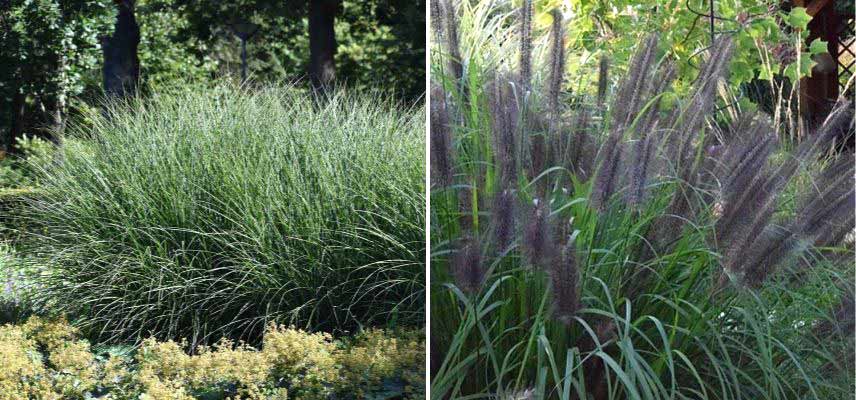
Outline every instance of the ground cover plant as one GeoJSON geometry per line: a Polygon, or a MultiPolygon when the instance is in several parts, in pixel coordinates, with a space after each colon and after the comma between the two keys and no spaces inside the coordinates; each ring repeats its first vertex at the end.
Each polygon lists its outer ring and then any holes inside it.
{"type": "Polygon", "coordinates": [[[432,398],[585,399],[847,399],[853,394],[853,253],[854,207],[854,156],[829,152],[832,138],[853,127],[852,103],[840,103],[822,127],[801,142],[784,142],[768,116],[722,107],[716,96],[727,80],[734,41],[722,34],[706,53],[695,82],[686,94],[665,102],[676,67],[663,53],[656,35],[642,38],[613,96],[607,84],[608,64],[602,62],[596,98],[568,101],[563,90],[565,50],[562,17],[556,13],[549,37],[533,41],[531,1],[510,13],[495,10],[485,2],[432,2],[432,20],[438,45],[432,51],[431,126],[432,203],[431,370],[432,398]]]}
{"type": "Polygon", "coordinates": [[[333,340],[330,336],[272,324],[266,328],[263,347],[255,349],[244,344],[223,340],[211,347],[199,347],[193,356],[186,353],[188,344],[148,339],[138,348],[94,348],[88,341],[80,339],[76,329],[64,321],[32,317],[21,325],[0,325],[0,400],[39,399],[183,400],[202,399],[254,399],[284,400],[290,398],[310,399],[411,398],[424,397],[424,332],[368,330],[347,340],[333,340]]]}
{"type": "Polygon", "coordinates": [[[87,336],[101,341],[187,338],[192,348],[223,336],[257,343],[266,326],[272,322],[342,334],[373,326],[421,326],[424,320],[424,117],[421,108],[401,106],[371,93],[337,92],[316,96],[289,86],[243,89],[225,84],[206,89],[173,87],[143,99],[116,102],[70,126],[51,163],[40,171],[37,191],[17,197],[8,225],[15,249],[37,268],[24,268],[35,312],[67,315],[87,336]]]}

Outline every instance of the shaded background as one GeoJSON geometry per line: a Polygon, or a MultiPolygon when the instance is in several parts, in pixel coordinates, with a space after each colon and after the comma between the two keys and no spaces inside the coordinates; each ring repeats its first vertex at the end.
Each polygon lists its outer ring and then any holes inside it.
{"type": "Polygon", "coordinates": [[[137,93],[145,95],[176,83],[205,85],[222,78],[239,80],[241,75],[241,33],[246,37],[247,76],[254,83],[298,80],[306,87],[322,88],[335,84],[386,90],[406,102],[419,101],[424,91],[425,23],[425,0],[331,0],[285,1],[242,0],[228,2],[208,0],[0,0],[0,152],[14,152],[17,138],[27,135],[49,138],[62,131],[68,119],[96,107],[105,94],[122,97],[137,93]]]}

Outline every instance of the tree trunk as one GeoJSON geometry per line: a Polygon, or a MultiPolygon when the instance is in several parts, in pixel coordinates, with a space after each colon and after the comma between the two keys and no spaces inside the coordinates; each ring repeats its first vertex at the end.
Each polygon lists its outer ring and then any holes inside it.
{"type": "Polygon", "coordinates": [[[134,15],[134,0],[114,0],[118,10],[114,33],[103,41],[104,64],[103,69],[104,89],[108,96],[125,97],[134,94],[139,77],[139,61],[137,50],[140,39],[140,31],[134,15]]]}
{"type": "Polygon", "coordinates": [[[57,142],[65,127],[65,117],[67,113],[67,96],[65,83],[66,77],[65,68],[67,60],[66,57],[67,52],[63,51],[55,55],[54,65],[55,71],[54,75],[48,80],[46,94],[39,99],[46,124],[46,129],[41,129],[37,132],[42,138],[57,142]]]}
{"type": "Polygon", "coordinates": [[[14,146],[17,139],[23,135],[26,115],[26,96],[20,88],[15,91],[15,93],[13,97],[11,110],[12,114],[11,126],[8,133],[1,144],[0,142],[0,151],[5,147],[5,151],[10,154],[14,154],[18,151],[14,146]]]}
{"type": "Polygon", "coordinates": [[[309,74],[313,87],[317,89],[323,89],[329,86],[335,79],[335,67],[334,58],[337,46],[334,29],[335,16],[338,6],[338,0],[309,0],[309,25],[310,57],[309,74]]]}

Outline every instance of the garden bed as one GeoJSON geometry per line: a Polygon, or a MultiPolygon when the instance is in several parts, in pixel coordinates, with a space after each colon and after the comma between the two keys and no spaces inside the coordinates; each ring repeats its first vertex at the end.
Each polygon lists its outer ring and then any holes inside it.
{"type": "Polygon", "coordinates": [[[0,400],[41,399],[181,400],[202,399],[273,399],[300,398],[306,399],[411,398],[424,397],[424,331],[389,332],[378,330],[367,330],[353,337],[336,339],[325,333],[311,333],[297,329],[274,325],[267,326],[262,348],[255,349],[244,344],[223,340],[210,347],[199,346],[188,356],[186,342],[146,340],[138,347],[92,347],[88,341],[79,339],[77,330],[61,319],[53,320],[32,317],[24,324],[0,326],[0,400]]]}

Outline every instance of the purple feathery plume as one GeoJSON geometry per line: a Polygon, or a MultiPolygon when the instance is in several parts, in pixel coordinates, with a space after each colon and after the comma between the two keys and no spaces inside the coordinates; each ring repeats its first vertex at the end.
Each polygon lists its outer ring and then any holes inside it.
{"type": "Polygon", "coordinates": [[[520,36],[520,53],[519,72],[522,85],[527,91],[531,86],[531,64],[532,42],[531,32],[532,10],[532,0],[523,0],[519,10],[520,18],[519,32],[520,36]]]}
{"type": "Polygon", "coordinates": [[[588,132],[589,126],[589,114],[587,110],[583,109],[578,112],[574,126],[572,139],[569,144],[570,148],[566,153],[571,155],[569,157],[570,168],[579,181],[587,181],[593,172],[594,166],[594,161],[597,151],[595,142],[588,132]]]}
{"type": "Polygon", "coordinates": [[[478,241],[468,236],[460,240],[459,247],[452,260],[452,274],[455,280],[456,285],[463,291],[467,293],[474,293],[479,291],[483,284],[486,278],[486,271],[483,265],[480,247],[478,241]]]}
{"type": "Polygon", "coordinates": [[[656,81],[651,88],[648,97],[655,98],[653,102],[639,119],[635,130],[638,132],[640,137],[650,135],[657,127],[660,124],[659,109],[662,98],[662,94],[670,87],[676,76],[676,69],[674,63],[670,61],[660,67],[656,77],[656,81]]]}
{"type": "Polygon", "coordinates": [[[620,135],[612,134],[607,139],[601,148],[599,155],[600,160],[595,176],[594,187],[592,188],[591,201],[593,206],[599,210],[604,210],[608,204],[609,200],[613,194],[617,185],[618,173],[621,164],[622,146],[620,142],[620,135]]]}
{"type": "Polygon", "coordinates": [[[609,68],[609,59],[604,56],[600,60],[599,64],[598,77],[597,106],[600,110],[602,108],[606,98],[606,94],[608,86],[609,68]]]}
{"type": "Polygon", "coordinates": [[[798,155],[787,159],[771,173],[764,167],[772,149],[763,143],[771,143],[772,139],[762,139],[759,144],[746,146],[740,155],[729,157],[732,168],[722,188],[722,215],[715,225],[716,240],[723,253],[725,269],[739,275],[750,286],[759,286],[796,247],[801,236],[820,242],[841,240],[853,227],[854,213],[853,159],[846,159],[835,164],[818,178],[818,182],[824,189],[812,194],[803,201],[804,205],[795,220],[783,229],[768,224],[775,209],[777,195],[795,173],[800,163],[799,157],[812,153],[798,151],[798,155]],[[844,221],[839,227],[836,223],[844,221]]]}
{"type": "Polygon", "coordinates": [[[456,82],[462,82],[463,76],[463,67],[459,41],[457,13],[452,0],[446,0],[443,6],[446,15],[445,20],[446,32],[445,30],[446,45],[449,56],[449,69],[456,82]]]}
{"type": "Polygon", "coordinates": [[[494,238],[496,242],[497,250],[501,253],[505,251],[510,245],[515,233],[515,204],[516,198],[514,194],[511,190],[506,189],[496,193],[493,204],[492,214],[494,221],[494,238]]]}
{"type": "Polygon", "coordinates": [[[516,133],[518,128],[519,110],[511,82],[502,75],[488,83],[487,90],[489,94],[489,102],[492,119],[494,153],[498,168],[502,187],[508,187],[516,183],[518,166],[517,156],[516,133]]]}
{"type": "Polygon", "coordinates": [[[443,188],[451,186],[453,182],[453,173],[452,140],[449,114],[446,105],[446,95],[443,89],[440,85],[432,83],[431,91],[430,136],[430,143],[431,149],[430,154],[431,168],[433,180],[435,185],[443,188]]]}
{"type": "Polygon", "coordinates": [[[799,239],[807,239],[816,247],[834,246],[840,243],[848,233],[852,232],[856,223],[856,215],[854,211],[856,204],[856,188],[854,188],[854,160],[852,156],[844,156],[821,173],[816,179],[816,188],[803,197],[796,216],[790,224],[783,228],[773,228],[758,239],[742,258],[746,281],[753,286],[759,286],[792,253],[799,248],[798,243],[799,239]]]}
{"type": "Polygon", "coordinates": [[[852,336],[856,325],[856,291],[851,283],[839,284],[842,296],[839,302],[831,311],[830,319],[824,321],[816,326],[814,330],[819,337],[827,337],[836,333],[842,335],[852,336]]]}
{"type": "Polygon", "coordinates": [[[854,221],[856,217],[854,202],[856,198],[856,182],[854,182],[854,158],[852,154],[843,156],[824,171],[817,179],[818,190],[807,200],[797,221],[798,229],[802,236],[811,239],[815,247],[828,247],[835,246],[841,243],[846,235],[854,231],[854,221]]]}
{"type": "Polygon", "coordinates": [[[652,82],[650,78],[650,72],[655,60],[658,42],[658,37],[655,33],[648,36],[642,46],[636,53],[633,58],[626,77],[622,81],[613,105],[613,130],[620,130],[629,125],[637,115],[647,98],[652,82]]]}
{"type": "Polygon", "coordinates": [[[726,75],[735,46],[733,40],[726,35],[722,35],[711,48],[709,58],[703,65],[695,82],[690,100],[685,108],[675,108],[664,127],[670,128],[670,134],[667,139],[667,154],[676,155],[676,163],[684,179],[693,172],[691,168],[693,151],[692,143],[706,118],[711,114],[715,100],[715,91],[718,81],[726,75]]]}
{"type": "Polygon", "coordinates": [[[565,67],[564,35],[563,20],[562,14],[558,9],[554,9],[551,13],[553,19],[551,33],[550,73],[550,77],[547,98],[548,108],[550,113],[551,123],[551,127],[555,127],[560,114],[559,105],[559,95],[561,88],[565,67]]]}
{"type": "MultiPolygon", "coordinates": [[[[584,371],[585,386],[592,399],[597,400],[604,400],[609,398],[609,384],[606,378],[606,370],[603,359],[599,357],[586,357],[582,369],[584,371]]],[[[583,354],[587,354],[607,345],[609,341],[615,338],[615,323],[611,320],[602,319],[597,322],[594,331],[595,335],[582,335],[578,340],[577,346],[583,354]]]]}
{"type": "MultiPolygon", "coordinates": [[[[546,168],[546,155],[547,151],[546,141],[544,133],[531,133],[528,135],[529,139],[530,158],[528,176],[531,181],[535,180],[546,168]]],[[[538,196],[540,198],[544,198],[546,191],[546,179],[541,178],[536,185],[538,196]]]]}
{"type": "Polygon", "coordinates": [[[627,201],[630,206],[637,209],[644,201],[647,182],[648,170],[653,149],[655,148],[652,136],[646,135],[634,144],[634,158],[630,168],[630,185],[627,197],[627,201]]]}
{"type": "MultiPolygon", "coordinates": [[[[599,161],[592,193],[592,205],[601,211],[605,208],[619,183],[621,166],[630,164],[622,162],[623,147],[621,143],[625,130],[637,116],[640,110],[653,86],[650,76],[656,53],[658,41],[657,35],[649,35],[634,56],[627,77],[623,79],[613,106],[613,125],[610,132],[599,153],[599,161]]],[[[641,170],[636,177],[641,178],[641,170]]],[[[647,160],[644,166],[647,172],[647,160]]]]}
{"type": "Polygon", "coordinates": [[[463,186],[459,188],[458,193],[459,225],[462,231],[467,232],[472,231],[474,226],[473,224],[472,191],[471,187],[467,186],[463,186]]]}
{"type": "Polygon", "coordinates": [[[553,314],[556,319],[567,325],[571,323],[573,315],[577,312],[580,303],[579,282],[579,273],[576,260],[575,243],[573,239],[569,239],[566,244],[563,250],[559,252],[555,252],[550,266],[551,290],[553,305],[553,314]]]}
{"type": "Polygon", "coordinates": [[[549,223],[549,209],[543,201],[537,204],[533,207],[524,230],[523,240],[524,248],[524,252],[531,266],[545,267],[552,254],[550,254],[553,249],[552,234],[549,223]]]}
{"type": "Polygon", "coordinates": [[[834,138],[840,136],[841,132],[845,132],[853,126],[856,122],[854,118],[854,105],[852,101],[845,99],[840,99],[824,122],[812,136],[807,140],[800,144],[797,150],[797,158],[801,161],[806,160],[830,145],[834,138]]]}
{"type": "Polygon", "coordinates": [[[430,19],[432,30],[438,43],[442,43],[444,36],[444,21],[443,17],[444,13],[442,1],[431,1],[430,4],[430,19]]]}
{"type": "Polygon", "coordinates": [[[676,108],[662,126],[666,128],[661,131],[667,135],[658,139],[663,145],[662,150],[673,164],[680,183],[666,213],[671,216],[664,226],[657,229],[656,243],[672,242],[672,237],[662,237],[675,235],[681,231],[686,220],[693,218],[694,208],[691,199],[691,191],[695,190],[702,163],[695,160],[696,150],[693,145],[694,139],[714,105],[716,84],[727,73],[734,47],[733,41],[723,34],[712,46],[708,59],[704,64],[694,85],[693,91],[687,106],[683,108],[676,108]]]}

